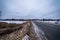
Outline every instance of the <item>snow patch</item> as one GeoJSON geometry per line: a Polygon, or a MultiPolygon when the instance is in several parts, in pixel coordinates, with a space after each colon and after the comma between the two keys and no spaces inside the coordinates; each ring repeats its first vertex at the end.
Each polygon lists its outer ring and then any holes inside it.
{"type": "Polygon", "coordinates": [[[24,36],[22,40],[29,40],[29,36],[27,34],[25,37],[24,36]]]}

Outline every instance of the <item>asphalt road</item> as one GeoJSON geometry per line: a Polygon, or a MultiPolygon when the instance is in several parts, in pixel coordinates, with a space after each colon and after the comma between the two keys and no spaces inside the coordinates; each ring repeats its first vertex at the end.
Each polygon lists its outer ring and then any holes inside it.
{"type": "Polygon", "coordinates": [[[51,24],[42,22],[34,22],[38,27],[40,29],[44,32],[45,35],[48,40],[60,40],[60,25],[51,24]]]}

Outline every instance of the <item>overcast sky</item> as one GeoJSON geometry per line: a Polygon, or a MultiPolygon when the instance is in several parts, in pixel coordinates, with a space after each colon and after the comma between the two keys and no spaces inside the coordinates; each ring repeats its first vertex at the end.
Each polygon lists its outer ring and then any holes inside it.
{"type": "Polygon", "coordinates": [[[0,9],[2,12],[2,18],[25,18],[23,19],[28,18],[60,18],[60,0],[0,0],[0,9]]]}

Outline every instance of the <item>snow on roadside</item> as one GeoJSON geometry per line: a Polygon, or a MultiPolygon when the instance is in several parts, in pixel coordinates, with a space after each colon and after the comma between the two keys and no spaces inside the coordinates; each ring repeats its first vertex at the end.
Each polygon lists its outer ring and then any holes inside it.
{"type": "Polygon", "coordinates": [[[32,22],[32,23],[34,27],[35,33],[37,34],[38,38],[38,40],[47,40],[47,38],[45,36],[43,31],[41,30],[32,22]]]}

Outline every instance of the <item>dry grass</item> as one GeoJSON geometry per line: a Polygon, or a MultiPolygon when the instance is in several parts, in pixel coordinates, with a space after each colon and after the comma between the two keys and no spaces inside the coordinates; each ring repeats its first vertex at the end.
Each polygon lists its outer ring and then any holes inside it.
{"type": "Polygon", "coordinates": [[[0,40],[22,40],[23,37],[26,35],[28,35],[29,36],[29,40],[37,40],[37,37],[33,28],[32,28],[32,26],[30,26],[30,22],[27,22],[22,24],[9,24],[4,22],[0,22],[0,26],[2,27],[0,29],[1,30],[0,32],[1,32],[0,34],[2,34],[2,35],[0,35],[0,40]],[[2,30],[2,29],[5,29],[5,30],[2,30]],[[4,35],[2,33],[4,33],[4,35]],[[6,28],[6,29],[5,28],[6,28]]]}

